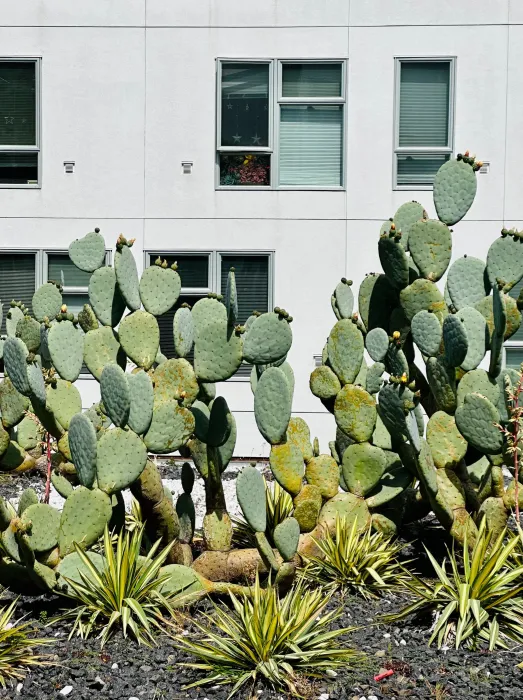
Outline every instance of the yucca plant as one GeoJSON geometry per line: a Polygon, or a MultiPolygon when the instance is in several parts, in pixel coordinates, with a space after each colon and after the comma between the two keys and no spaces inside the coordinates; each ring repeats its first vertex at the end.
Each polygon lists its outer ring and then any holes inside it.
{"type": "Polygon", "coordinates": [[[182,665],[209,672],[208,676],[188,686],[188,688],[210,683],[225,684],[234,683],[229,699],[247,683],[263,678],[276,690],[292,693],[293,697],[301,697],[299,687],[303,678],[321,677],[323,671],[346,665],[361,655],[350,648],[336,646],[335,641],[355,628],[330,629],[332,625],[342,614],[342,609],[326,610],[334,593],[308,589],[300,581],[280,600],[277,588],[269,582],[263,590],[257,576],[251,597],[237,597],[230,593],[233,611],[216,606],[212,615],[206,615],[206,624],[193,621],[203,635],[202,639],[194,641],[185,636],[178,640],[184,649],[199,659],[199,663],[186,663],[182,665]]]}
{"type": "Polygon", "coordinates": [[[454,547],[451,551],[447,549],[450,569],[447,573],[447,558],[440,565],[427,549],[427,554],[438,580],[436,584],[415,577],[405,584],[417,600],[397,613],[380,618],[385,622],[395,622],[414,613],[436,613],[437,619],[429,642],[430,646],[436,639],[439,648],[453,640],[456,648],[463,644],[473,649],[484,640],[492,651],[495,647],[508,648],[508,642],[523,643],[523,601],[521,597],[523,585],[514,585],[523,575],[523,566],[510,566],[509,561],[519,541],[519,537],[511,535],[505,543],[506,529],[495,540],[482,520],[474,546],[470,552],[465,538],[463,553],[463,568],[461,572],[454,547]]]}
{"type": "MultiPolygon", "coordinates": [[[[266,536],[271,545],[273,544],[272,534],[276,526],[292,515],[293,509],[293,501],[291,495],[280,486],[276,481],[269,483],[265,480],[266,514],[266,536]]],[[[232,517],[234,527],[233,540],[236,547],[256,547],[255,534],[243,518],[232,517]]]]}
{"type": "Polygon", "coordinates": [[[140,556],[144,525],[136,526],[132,533],[122,531],[117,537],[115,552],[111,536],[106,526],[104,537],[104,565],[100,572],[79,546],[75,547],[89,574],[80,573],[82,584],[66,578],[68,586],[67,596],[77,601],[81,604],[66,612],[60,619],[73,618],[74,622],[69,638],[76,634],[85,639],[95,630],[101,627],[100,635],[102,648],[116,627],[121,627],[125,638],[129,631],[138,642],[150,646],[154,643],[153,626],[158,628],[165,612],[175,615],[170,600],[160,592],[169,575],[160,577],[159,573],[169,553],[172,544],[156,555],[160,542],[155,543],[145,557],[140,556]]]}
{"type": "Polygon", "coordinates": [[[12,622],[16,609],[18,598],[0,609],[0,685],[5,688],[7,682],[23,680],[30,666],[39,666],[51,663],[45,657],[34,653],[35,648],[50,644],[52,640],[32,637],[28,635],[30,622],[12,622]]]}
{"type": "Polygon", "coordinates": [[[399,563],[398,556],[405,545],[399,542],[395,542],[381,533],[367,529],[363,532],[358,532],[356,520],[349,528],[344,518],[337,517],[334,537],[326,529],[324,538],[314,540],[320,552],[320,556],[309,556],[306,561],[307,565],[300,574],[307,582],[327,588],[349,590],[368,599],[376,596],[384,591],[402,586],[413,577],[404,565],[410,562],[399,563]]]}

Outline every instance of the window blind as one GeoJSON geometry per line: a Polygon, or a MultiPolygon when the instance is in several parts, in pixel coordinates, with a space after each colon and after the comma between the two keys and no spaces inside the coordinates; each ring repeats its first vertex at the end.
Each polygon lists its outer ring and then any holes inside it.
{"type": "MultiPolygon", "coordinates": [[[[85,272],[76,267],[67,254],[50,254],[48,256],[48,279],[59,283],[66,287],[88,287],[90,278],[92,273],[85,272]]],[[[83,301],[82,305],[87,302],[83,301]]]]}
{"type": "Polygon", "coordinates": [[[444,147],[449,146],[449,110],[450,88],[450,62],[401,62],[400,84],[399,147],[444,147]]]}
{"type": "Polygon", "coordinates": [[[281,105],[280,128],[280,185],[325,186],[340,186],[342,182],[343,111],[342,105],[281,105]]]}
{"type": "Polygon", "coordinates": [[[337,64],[291,64],[283,63],[282,68],[282,96],[291,98],[312,97],[340,97],[342,93],[341,76],[342,76],[341,65],[337,64]]]}
{"type": "Polygon", "coordinates": [[[450,158],[450,154],[401,154],[397,153],[397,184],[407,186],[429,186],[433,184],[435,175],[439,168],[450,158]]]}
{"type": "Polygon", "coordinates": [[[36,145],[36,63],[28,61],[20,62],[0,61],[0,145],[36,145]]]}
{"type": "Polygon", "coordinates": [[[514,369],[519,372],[522,362],[523,364],[523,347],[506,347],[506,367],[514,369]]]}
{"type": "Polygon", "coordinates": [[[0,151],[0,184],[28,184],[37,182],[38,178],[38,153],[34,152],[20,152],[16,153],[0,151]]]}
{"type": "Polygon", "coordinates": [[[221,146],[241,146],[247,149],[252,146],[263,147],[268,147],[269,103],[269,65],[252,63],[223,63],[222,68],[221,105],[221,146]]]}
{"type": "MultiPolygon", "coordinates": [[[[173,324],[174,315],[176,311],[183,303],[188,303],[192,308],[198,300],[206,297],[206,295],[181,295],[174,307],[164,314],[157,318],[160,331],[160,351],[169,359],[177,356],[174,347],[173,324]]],[[[186,358],[189,362],[193,363],[193,352],[192,350],[186,358]]]]}
{"type": "Polygon", "coordinates": [[[35,288],[35,254],[15,253],[7,253],[5,254],[0,254],[0,300],[3,304],[3,319],[0,334],[6,334],[5,320],[9,309],[10,300],[21,301],[30,309],[35,288]]]}

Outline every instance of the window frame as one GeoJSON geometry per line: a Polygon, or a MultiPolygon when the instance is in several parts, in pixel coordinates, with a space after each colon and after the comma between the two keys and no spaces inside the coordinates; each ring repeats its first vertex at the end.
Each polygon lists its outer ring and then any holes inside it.
{"type": "Polygon", "coordinates": [[[41,127],[42,123],[41,112],[42,99],[41,98],[41,64],[42,58],[35,56],[0,56],[0,63],[9,62],[26,62],[35,64],[35,121],[36,125],[35,134],[36,145],[32,146],[23,145],[17,146],[0,144],[0,153],[11,153],[28,152],[37,154],[37,182],[29,184],[5,183],[0,183],[0,189],[41,189],[42,185],[42,168],[41,127]]]}
{"type": "Polygon", "coordinates": [[[301,191],[346,191],[347,136],[348,102],[347,77],[347,58],[239,58],[221,57],[216,59],[216,145],[215,168],[215,190],[224,191],[271,191],[278,190],[301,191]],[[341,148],[342,170],[341,184],[337,186],[331,185],[326,186],[318,185],[279,185],[279,155],[281,106],[286,104],[339,104],[342,108],[342,144],[341,148]],[[265,147],[221,147],[221,84],[223,63],[242,63],[269,64],[269,145],[265,147]],[[283,90],[282,78],[283,64],[333,64],[341,66],[341,96],[332,98],[326,97],[289,98],[282,95],[283,90]],[[220,154],[239,154],[247,152],[271,155],[270,185],[264,186],[228,186],[220,185],[220,154]]]}
{"type": "MultiPolygon", "coordinates": [[[[233,249],[225,248],[221,249],[179,249],[155,248],[144,250],[144,268],[151,266],[151,257],[165,256],[202,255],[207,255],[209,260],[209,288],[181,287],[180,296],[202,296],[210,292],[218,294],[225,294],[225,290],[221,290],[221,273],[222,257],[229,255],[254,256],[267,256],[268,260],[268,309],[272,309],[274,305],[274,261],[275,251],[263,249],[257,250],[233,249]]],[[[235,374],[226,381],[233,382],[247,382],[251,380],[248,376],[239,376],[235,374]]]]}
{"type": "Polygon", "coordinates": [[[397,180],[398,170],[398,155],[448,155],[452,158],[454,151],[456,90],[456,72],[457,56],[421,56],[395,56],[394,61],[394,101],[393,124],[393,152],[392,187],[393,191],[429,191],[433,190],[433,185],[400,185],[397,180]],[[449,63],[449,80],[448,145],[444,147],[411,147],[399,145],[400,107],[401,67],[403,63],[435,63],[449,63]]]}

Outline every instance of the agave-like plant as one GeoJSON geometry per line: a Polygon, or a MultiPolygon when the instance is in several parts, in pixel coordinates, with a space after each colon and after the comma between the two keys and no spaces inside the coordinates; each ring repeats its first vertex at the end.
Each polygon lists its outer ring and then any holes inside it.
{"type": "Polygon", "coordinates": [[[158,575],[169,553],[171,544],[156,555],[160,542],[156,542],[145,556],[140,556],[144,525],[139,525],[131,532],[121,532],[117,537],[115,552],[110,532],[105,528],[103,550],[104,562],[102,570],[98,570],[80,547],[76,545],[76,550],[86,568],[88,573],[79,572],[82,584],[64,577],[68,585],[66,595],[81,604],[67,612],[59,619],[75,619],[69,637],[76,634],[85,639],[96,629],[101,628],[99,635],[102,648],[116,627],[121,627],[125,637],[130,632],[138,642],[150,646],[154,643],[153,627],[162,628],[160,624],[166,611],[174,617],[174,610],[168,597],[161,592],[163,584],[169,579],[169,575],[158,575]]]}
{"type": "Polygon", "coordinates": [[[349,528],[345,519],[338,516],[336,520],[336,526],[334,538],[327,530],[323,539],[314,539],[320,554],[317,556],[308,556],[305,567],[300,574],[307,582],[327,588],[349,590],[368,599],[374,597],[385,591],[402,587],[412,578],[412,574],[406,567],[410,560],[403,562],[398,561],[398,555],[406,545],[378,532],[373,532],[369,529],[359,533],[356,520],[349,528]]]}
{"type": "Polygon", "coordinates": [[[334,591],[326,593],[319,589],[310,590],[300,581],[283,598],[279,597],[277,587],[269,582],[266,588],[262,588],[257,577],[250,597],[238,597],[230,593],[233,611],[215,606],[213,615],[206,615],[206,625],[192,620],[204,637],[198,640],[182,637],[178,639],[181,647],[198,658],[200,662],[181,664],[211,673],[204,678],[188,686],[188,688],[210,683],[225,684],[234,683],[229,699],[248,682],[263,678],[275,689],[291,693],[293,697],[302,697],[299,692],[300,680],[305,677],[320,677],[325,670],[346,665],[362,655],[349,648],[336,646],[335,641],[355,628],[331,629],[332,624],[343,614],[341,609],[326,611],[334,591]]]}
{"type": "Polygon", "coordinates": [[[436,584],[415,577],[405,585],[417,599],[399,612],[380,618],[385,622],[395,622],[414,613],[437,613],[436,625],[429,640],[429,646],[436,640],[439,648],[453,639],[456,649],[462,644],[474,649],[481,641],[487,642],[491,651],[496,647],[507,648],[510,641],[523,645],[523,606],[522,591],[523,565],[515,565],[509,561],[520,541],[518,536],[509,535],[506,542],[506,529],[495,540],[482,520],[475,543],[470,553],[465,537],[463,552],[463,568],[461,572],[454,547],[451,551],[447,549],[450,568],[448,573],[446,558],[440,565],[427,549],[427,554],[438,580],[436,584]]]}
{"type": "Polygon", "coordinates": [[[6,689],[6,682],[23,680],[29,667],[45,665],[51,663],[46,656],[40,655],[34,653],[35,648],[50,644],[53,640],[47,639],[30,637],[28,633],[30,623],[21,621],[12,622],[15,613],[18,597],[8,605],[0,608],[0,685],[6,689]]]}
{"type": "MultiPolygon", "coordinates": [[[[272,534],[276,526],[291,516],[294,507],[291,495],[280,486],[276,481],[269,483],[264,479],[266,493],[265,491],[266,503],[266,536],[271,545],[274,546],[272,534]]],[[[243,518],[232,517],[234,527],[233,540],[236,547],[257,547],[256,543],[255,534],[252,529],[243,518]]]]}

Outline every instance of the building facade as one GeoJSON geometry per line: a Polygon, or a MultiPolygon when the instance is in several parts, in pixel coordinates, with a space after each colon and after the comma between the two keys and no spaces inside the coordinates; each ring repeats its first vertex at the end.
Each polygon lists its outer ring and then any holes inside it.
{"type": "MultiPolygon", "coordinates": [[[[209,291],[222,292],[229,266],[237,268],[242,316],[277,304],[292,313],[294,340],[289,359],[297,376],[293,412],[306,418],[325,451],[334,431],[334,421],[308,389],[308,379],[333,323],[330,294],[341,276],[353,279],[356,289],[366,272],[380,270],[376,244],[381,224],[405,201],[418,199],[433,216],[431,184],[435,169],[451,155],[468,149],[486,163],[479,176],[476,202],[454,233],[454,258],[468,252],[482,258],[503,226],[523,228],[523,207],[520,169],[523,158],[523,3],[519,0],[240,0],[91,0],[85,4],[63,0],[0,1],[0,298],[5,302],[14,297],[29,301],[35,286],[51,278],[62,282],[67,303],[74,309],[84,303],[88,279],[70,268],[66,253],[69,242],[98,226],[108,241],[108,263],[119,232],[136,240],[134,250],[140,267],[148,265],[159,255],[178,261],[184,286],[181,301],[192,302],[209,291]]],[[[239,422],[238,456],[261,456],[268,450],[255,426],[246,371],[220,386],[239,422]]],[[[507,363],[518,365],[523,356],[521,332],[506,350],[507,363]]],[[[81,387],[86,407],[98,398],[98,382],[85,378],[81,387]]],[[[169,319],[161,321],[167,343],[169,319]]]]}

